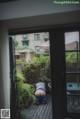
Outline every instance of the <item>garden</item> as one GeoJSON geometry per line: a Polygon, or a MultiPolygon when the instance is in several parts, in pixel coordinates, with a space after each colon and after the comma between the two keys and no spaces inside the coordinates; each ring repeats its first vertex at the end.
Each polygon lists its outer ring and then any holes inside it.
{"type": "MultiPolygon", "coordinates": [[[[26,62],[22,59],[21,58],[17,59],[16,58],[17,74],[17,79],[19,80],[18,85],[18,93],[17,97],[18,99],[18,103],[19,109],[23,109],[25,108],[27,109],[29,105],[33,102],[35,97],[34,95],[35,89],[35,85],[34,87],[35,83],[37,83],[38,82],[40,78],[45,82],[46,86],[47,92],[49,92],[49,89],[47,84],[48,84],[49,81],[50,83],[50,56],[45,54],[37,54],[30,62],[26,62]]],[[[70,71],[70,70],[74,71],[76,67],[76,70],[79,70],[80,69],[79,65],[80,62],[78,62],[78,64],[76,63],[77,61],[76,57],[76,53],[67,53],[66,56],[66,62],[67,62],[66,66],[66,70],[70,71]]],[[[70,76],[72,77],[67,77],[67,81],[69,82],[74,81],[76,80],[74,78],[76,77],[70,76]]],[[[78,60],[80,61],[79,59],[80,57],[78,57],[78,60]]]]}
{"type": "Polygon", "coordinates": [[[42,54],[44,55],[37,55],[29,62],[24,62],[24,60],[19,58],[20,59],[16,59],[17,78],[18,82],[17,89],[18,87],[17,91],[18,90],[17,98],[18,102],[18,108],[21,109],[25,109],[25,108],[27,109],[34,100],[35,96],[34,97],[35,87],[34,85],[36,85],[34,84],[38,82],[40,78],[46,83],[47,93],[49,90],[47,84],[50,80],[50,59],[49,55],[42,54]]]}

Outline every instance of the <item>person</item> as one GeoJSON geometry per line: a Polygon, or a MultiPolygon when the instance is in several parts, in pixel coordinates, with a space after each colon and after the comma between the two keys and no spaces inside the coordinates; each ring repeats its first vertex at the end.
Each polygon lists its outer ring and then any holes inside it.
{"type": "Polygon", "coordinates": [[[36,82],[35,89],[35,94],[36,100],[35,98],[36,102],[37,103],[46,103],[47,100],[46,95],[46,89],[45,84],[41,79],[37,84],[36,82]]]}

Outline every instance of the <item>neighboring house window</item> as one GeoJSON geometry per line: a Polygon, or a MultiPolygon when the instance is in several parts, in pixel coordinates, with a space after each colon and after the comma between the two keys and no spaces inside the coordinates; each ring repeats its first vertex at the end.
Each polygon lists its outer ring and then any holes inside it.
{"type": "Polygon", "coordinates": [[[48,42],[48,38],[44,38],[45,43],[47,40],[48,42]]]}
{"type": "Polygon", "coordinates": [[[23,47],[25,44],[25,46],[29,46],[29,40],[23,40],[22,43],[23,47]]]}
{"type": "Polygon", "coordinates": [[[40,47],[39,46],[35,46],[35,50],[36,52],[40,52],[40,47]]]}
{"type": "Polygon", "coordinates": [[[34,40],[40,40],[40,34],[34,34],[34,40]]]}

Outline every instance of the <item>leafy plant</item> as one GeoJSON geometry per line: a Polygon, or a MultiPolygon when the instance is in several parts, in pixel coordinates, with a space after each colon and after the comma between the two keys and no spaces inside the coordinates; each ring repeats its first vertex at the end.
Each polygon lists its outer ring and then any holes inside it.
{"type": "Polygon", "coordinates": [[[79,54],[78,54],[75,52],[70,52],[72,53],[69,52],[67,53],[66,54],[66,62],[74,63],[78,61],[79,62],[80,62],[80,58],[79,54]]]}
{"type": "Polygon", "coordinates": [[[16,64],[21,64],[19,65],[26,63],[22,60],[24,59],[18,58],[20,59],[16,59],[16,64]]]}
{"type": "Polygon", "coordinates": [[[15,47],[17,47],[19,43],[18,42],[15,38],[13,41],[15,47]]]}
{"type": "Polygon", "coordinates": [[[33,85],[25,83],[24,84],[25,79],[23,73],[22,72],[18,70],[17,73],[17,77],[18,81],[19,81],[17,86],[18,90],[17,98],[18,100],[18,104],[20,109],[26,108],[30,105],[34,98],[34,90],[35,90],[33,85]]]}
{"type": "Polygon", "coordinates": [[[49,56],[39,55],[35,57],[34,57],[32,61],[25,64],[23,71],[27,84],[28,83],[34,84],[35,83],[40,79],[38,78],[43,78],[44,81],[44,78],[42,77],[46,76],[46,79],[50,79],[50,57],[49,56]]]}

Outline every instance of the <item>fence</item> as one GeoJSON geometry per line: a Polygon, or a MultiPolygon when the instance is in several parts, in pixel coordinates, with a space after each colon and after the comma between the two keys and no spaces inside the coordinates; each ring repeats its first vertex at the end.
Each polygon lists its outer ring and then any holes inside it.
{"type": "Polygon", "coordinates": [[[79,72],[80,70],[80,62],[78,63],[66,63],[66,72],[72,72],[74,73],[66,74],[66,78],[67,82],[76,82],[76,81],[80,82],[80,74],[75,72],[79,72]]]}

